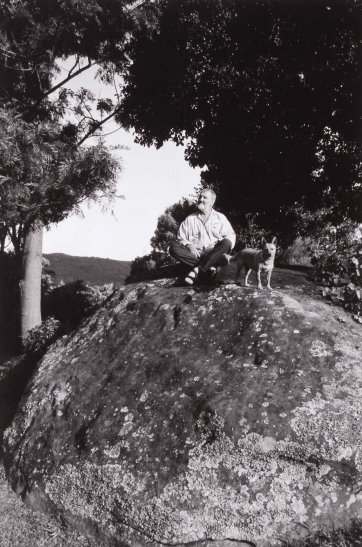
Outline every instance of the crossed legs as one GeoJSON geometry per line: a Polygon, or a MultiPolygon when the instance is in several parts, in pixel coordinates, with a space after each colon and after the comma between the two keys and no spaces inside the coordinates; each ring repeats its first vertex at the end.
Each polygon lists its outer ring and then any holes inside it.
{"type": "MultiPolygon", "coordinates": [[[[206,272],[212,268],[216,267],[222,263],[222,254],[231,252],[232,245],[229,239],[223,239],[218,241],[212,250],[206,253],[200,258],[195,258],[187,247],[175,240],[171,243],[169,251],[171,256],[180,262],[193,268],[193,272],[195,272],[191,279],[195,279],[197,277],[198,271],[206,272]]],[[[191,273],[190,273],[186,280],[190,277],[191,273]]]]}

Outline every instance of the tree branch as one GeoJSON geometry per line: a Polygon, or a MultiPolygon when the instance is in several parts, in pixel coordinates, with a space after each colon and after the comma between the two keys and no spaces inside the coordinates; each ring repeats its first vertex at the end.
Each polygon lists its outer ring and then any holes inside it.
{"type": "Polygon", "coordinates": [[[76,61],[74,65],[71,68],[68,73],[68,77],[71,76],[72,73],[76,66],[79,65],[80,56],[78,54],[76,57],[76,61]]]}
{"type": "Polygon", "coordinates": [[[88,131],[81,139],[77,144],[79,146],[85,142],[89,137],[94,136],[94,133],[101,127],[110,119],[116,115],[118,109],[116,108],[111,114],[102,120],[95,124],[93,128],[88,131]]]}
{"type": "MultiPolygon", "coordinates": [[[[86,70],[87,70],[96,64],[98,63],[94,62],[89,61],[88,59],[88,64],[83,67],[82,67],[75,72],[73,73],[69,72],[67,77],[63,80],[50,89],[45,93],[43,95],[41,99],[42,100],[46,97],[48,96],[68,82],[86,70]]],[[[73,67],[72,71],[75,68],[73,67]]]]}

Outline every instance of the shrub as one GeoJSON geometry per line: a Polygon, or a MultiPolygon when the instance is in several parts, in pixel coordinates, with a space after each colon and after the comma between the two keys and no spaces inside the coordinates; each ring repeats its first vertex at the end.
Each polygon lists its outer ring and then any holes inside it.
{"type": "Polygon", "coordinates": [[[235,227],[235,231],[237,236],[237,242],[235,247],[235,251],[238,251],[246,247],[255,248],[259,248],[262,237],[268,238],[272,236],[267,230],[263,228],[257,223],[257,219],[258,215],[249,213],[245,215],[246,222],[244,226],[240,227],[235,227]]]}
{"type": "Polygon", "coordinates": [[[362,323],[362,305],[361,296],[362,274],[362,237],[361,226],[357,223],[350,220],[346,220],[337,226],[329,225],[312,242],[309,249],[313,268],[313,275],[314,281],[328,287],[321,293],[334,303],[342,306],[353,313],[353,318],[362,323]]]}
{"type": "Polygon", "coordinates": [[[313,238],[309,249],[313,268],[313,273],[315,281],[328,285],[339,286],[351,283],[361,284],[362,266],[362,234],[357,223],[350,220],[346,220],[337,226],[327,225],[317,238],[313,238]]]}
{"type": "Polygon", "coordinates": [[[60,333],[61,329],[61,325],[60,321],[51,316],[42,322],[42,324],[30,330],[26,338],[23,342],[24,351],[28,354],[42,354],[49,345],[54,342],[60,333]]]}
{"type": "Polygon", "coordinates": [[[184,219],[190,214],[196,212],[197,208],[195,202],[184,197],[180,201],[167,208],[163,214],[159,217],[154,235],[151,239],[152,252],[148,254],[137,258],[132,262],[130,272],[127,281],[137,278],[147,276],[149,272],[163,266],[175,264],[175,260],[169,255],[168,250],[171,243],[176,237],[179,226],[184,219]]]}
{"type": "Polygon", "coordinates": [[[145,277],[147,278],[148,273],[159,268],[163,266],[174,264],[177,262],[167,253],[160,252],[156,251],[153,251],[147,255],[140,257],[135,258],[131,265],[130,274],[126,281],[145,277]]]}
{"type": "Polygon", "coordinates": [[[52,316],[59,321],[67,328],[75,328],[80,322],[84,318],[90,315],[96,306],[102,303],[108,295],[107,291],[103,291],[98,287],[92,287],[88,285],[83,281],[77,279],[77,281],[59,286],[52,290],[44,299],[44,313],[48,316],[52,316]]]}

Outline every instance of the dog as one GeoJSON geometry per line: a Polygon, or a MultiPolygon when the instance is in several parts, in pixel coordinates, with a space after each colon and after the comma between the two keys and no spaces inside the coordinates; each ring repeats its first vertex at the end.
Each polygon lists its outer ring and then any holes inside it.
{"type": "Polygon", "coordinates": [[[274,261],[276,252],[277,240],[275,236],[269,244],[263,237],[261,240],[261,248],[260,250],[249,248],[245,248],[233,256],[225,254],[224,257],[224,261],[228,263],[236,262],[236,271],[235,282],[240,281],[241,275],[241,270],[245,267],[245,286],[249,286],[248,279],[251,271],[253,270],[257,273],[258,285],[258,289],[262,289],[261,278],[261,272],[264,271],[267,273],[267,288],[271,290],[270,282],[271,276],[274,266],[274,261]]]}

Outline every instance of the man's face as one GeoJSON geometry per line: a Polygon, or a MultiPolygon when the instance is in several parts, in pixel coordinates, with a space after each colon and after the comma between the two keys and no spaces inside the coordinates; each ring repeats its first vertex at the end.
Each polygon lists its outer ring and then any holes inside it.
{"type": "Polygon", "coordinates": [[[197,206],[200,211],[204,213],[210,211],[213,205],[215,200],[213,194],[210,192],[206,190],[207,191],[202,191],[199,197],[197,206]]]}

